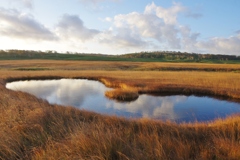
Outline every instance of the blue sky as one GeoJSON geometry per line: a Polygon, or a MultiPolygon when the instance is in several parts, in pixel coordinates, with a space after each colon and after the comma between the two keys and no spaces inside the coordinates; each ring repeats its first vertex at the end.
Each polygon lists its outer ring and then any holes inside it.
{"type": "Polygon", "coordinates": [[[203,0],[199,1],[181,0],[170,1],[160,0],[156,1],[144,0],[139,1],[135,0],[50,0],[0,0],[0,49],[13,49],[36,50],[54,50],[60,52],[101,53],[106,54],[119,54],[145,51],[168,50],[187,52],[240,55],[240,0],[203,0]]]}

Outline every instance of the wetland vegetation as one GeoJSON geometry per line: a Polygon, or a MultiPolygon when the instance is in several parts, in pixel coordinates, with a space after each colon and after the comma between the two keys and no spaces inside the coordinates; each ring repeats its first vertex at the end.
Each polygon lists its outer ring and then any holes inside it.
{"type": "Polygon", "coordinates": [[[108,116],[85,110],[79,110],[70,106],[53,105],[30,94],[6,89],[6,83],[18,80],[71,78],[97,80],[109,87],[116,88],[112,94],[121,96],[127,93],[141,94],[146,93],[153,94],[160,93],[165,94],[204,95],[237,101],[240,99],[240,83],[239,64],[182,63],[132,62],[88,61],[41,60],[2,60],[0,64],[0,124],[1,128],[0,135],[0,159],[240,159],[240,115],[233,115],[223,119],[218,119],[208,122],[183,123],[179,124],[148,119],[129,119],[113,116],[108,116]]]}
{"type": "Polygon", "coordinates": [[[224,63],[231,64],[240,63],[240,57],[235,55],[224,55],[204,54],[192,53],[172,51],[157,51],[149,52],[131,53],[120,55],[108,55],[104,54],[80,53],[75,52],[75,53],[70,52],[64,53],[58,53],[55,51],[44,51],[19,50],[0,50],[0,60],[4,60],[35,59],[61,60],[71,60],[94,61],[120,61],[143,62],[183,62],[218,63],[224,63]]]}

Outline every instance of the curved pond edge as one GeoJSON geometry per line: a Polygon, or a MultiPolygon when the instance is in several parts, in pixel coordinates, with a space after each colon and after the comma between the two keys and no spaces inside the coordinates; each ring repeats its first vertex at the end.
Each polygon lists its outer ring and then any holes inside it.
{"type": "Polygon", "coordinates": [[[88,80],[97,81],[105,85],[106,87],[113,88],[112,90],[108,91],[104,95],[110,99],[115,100],[121,102],[129,102],[134,101],[138,99],[139,95],[143,94],[159,96],[180,95],[184,95],[188,96],[192,95],[200,97],[204,96],[216,99],[223,100],[240,103],[240,94],[238,98],[236,95],[225,94],[227,93],[225,91],[217,92],[214,91],[210,89],[206,89],[194,87],[183,87],[179,85],[162,85],[156,88],[148,88],[148,86],[144,86],[139,85],[129,84],[122,82],[118,81],[118,79],[111,78],[105,77],[75,77],[55,76],[35,76],[31,77],[11,77],[4,79],[0,79],[0,84],[1,84],[5,87],[6,87],[6,83],[17,81],[34,80],[49,80],[70,79],[83,79],[88,80]]]}

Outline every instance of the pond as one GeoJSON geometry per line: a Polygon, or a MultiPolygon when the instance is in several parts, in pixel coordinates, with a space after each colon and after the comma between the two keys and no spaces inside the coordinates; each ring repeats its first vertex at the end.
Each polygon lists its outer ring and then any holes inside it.
{"type": "Polygon", "coordinates": [[[13,90],[27,92],[45,100],[52,104],[68,105],[81,109],[98,112],[102,114],[115,115],[130,118],[147,118],[173,121],[178,123],[183,122],[192,122],[196,121],[200,122],[213,120],[217,118],[222,118],[236,113],[240,113],[240,105],[239,103],[216,99],[208,97],[187,96],[183,95],[163,96],[153,96],[145,94],[139,96],[139,98],[133,102],[119,102],[106,98],[104,92],[112,88],[108,88],[103,84],[97,81],[84,80],[80,79],[62,79],[58,80],[40,80],[22,81],[7,83],[6,87],[13,90]]]}

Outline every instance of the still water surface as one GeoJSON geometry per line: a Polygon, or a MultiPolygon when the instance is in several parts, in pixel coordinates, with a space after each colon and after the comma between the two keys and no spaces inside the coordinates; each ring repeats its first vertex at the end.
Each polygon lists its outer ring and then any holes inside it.
{"type": "Polygon", "coordinates": [[[166,96],[162,96],[140,95],[136,101],[132,102],[127,102],[123,103],[107,99],[104,94],[106,90],[111,90],[101,83],[96,81],[73,79],[62,79],[60,80],[44,80],[21,81],[9,83],[6,86],[7,88],[30,93],[40,98],[45,99],[50,103],[54,104],[69,105],[81,109],[93,111],[104,114],[115,115],[130,118],[139,118],[143,117],[148,118],[173,121],[178,122],[209,121],[218,118],[222,118],[235,113],[240,113],[240,104],[238,103],[215,99],[207,97],[187,96],[182,95],[166,96]]]}

